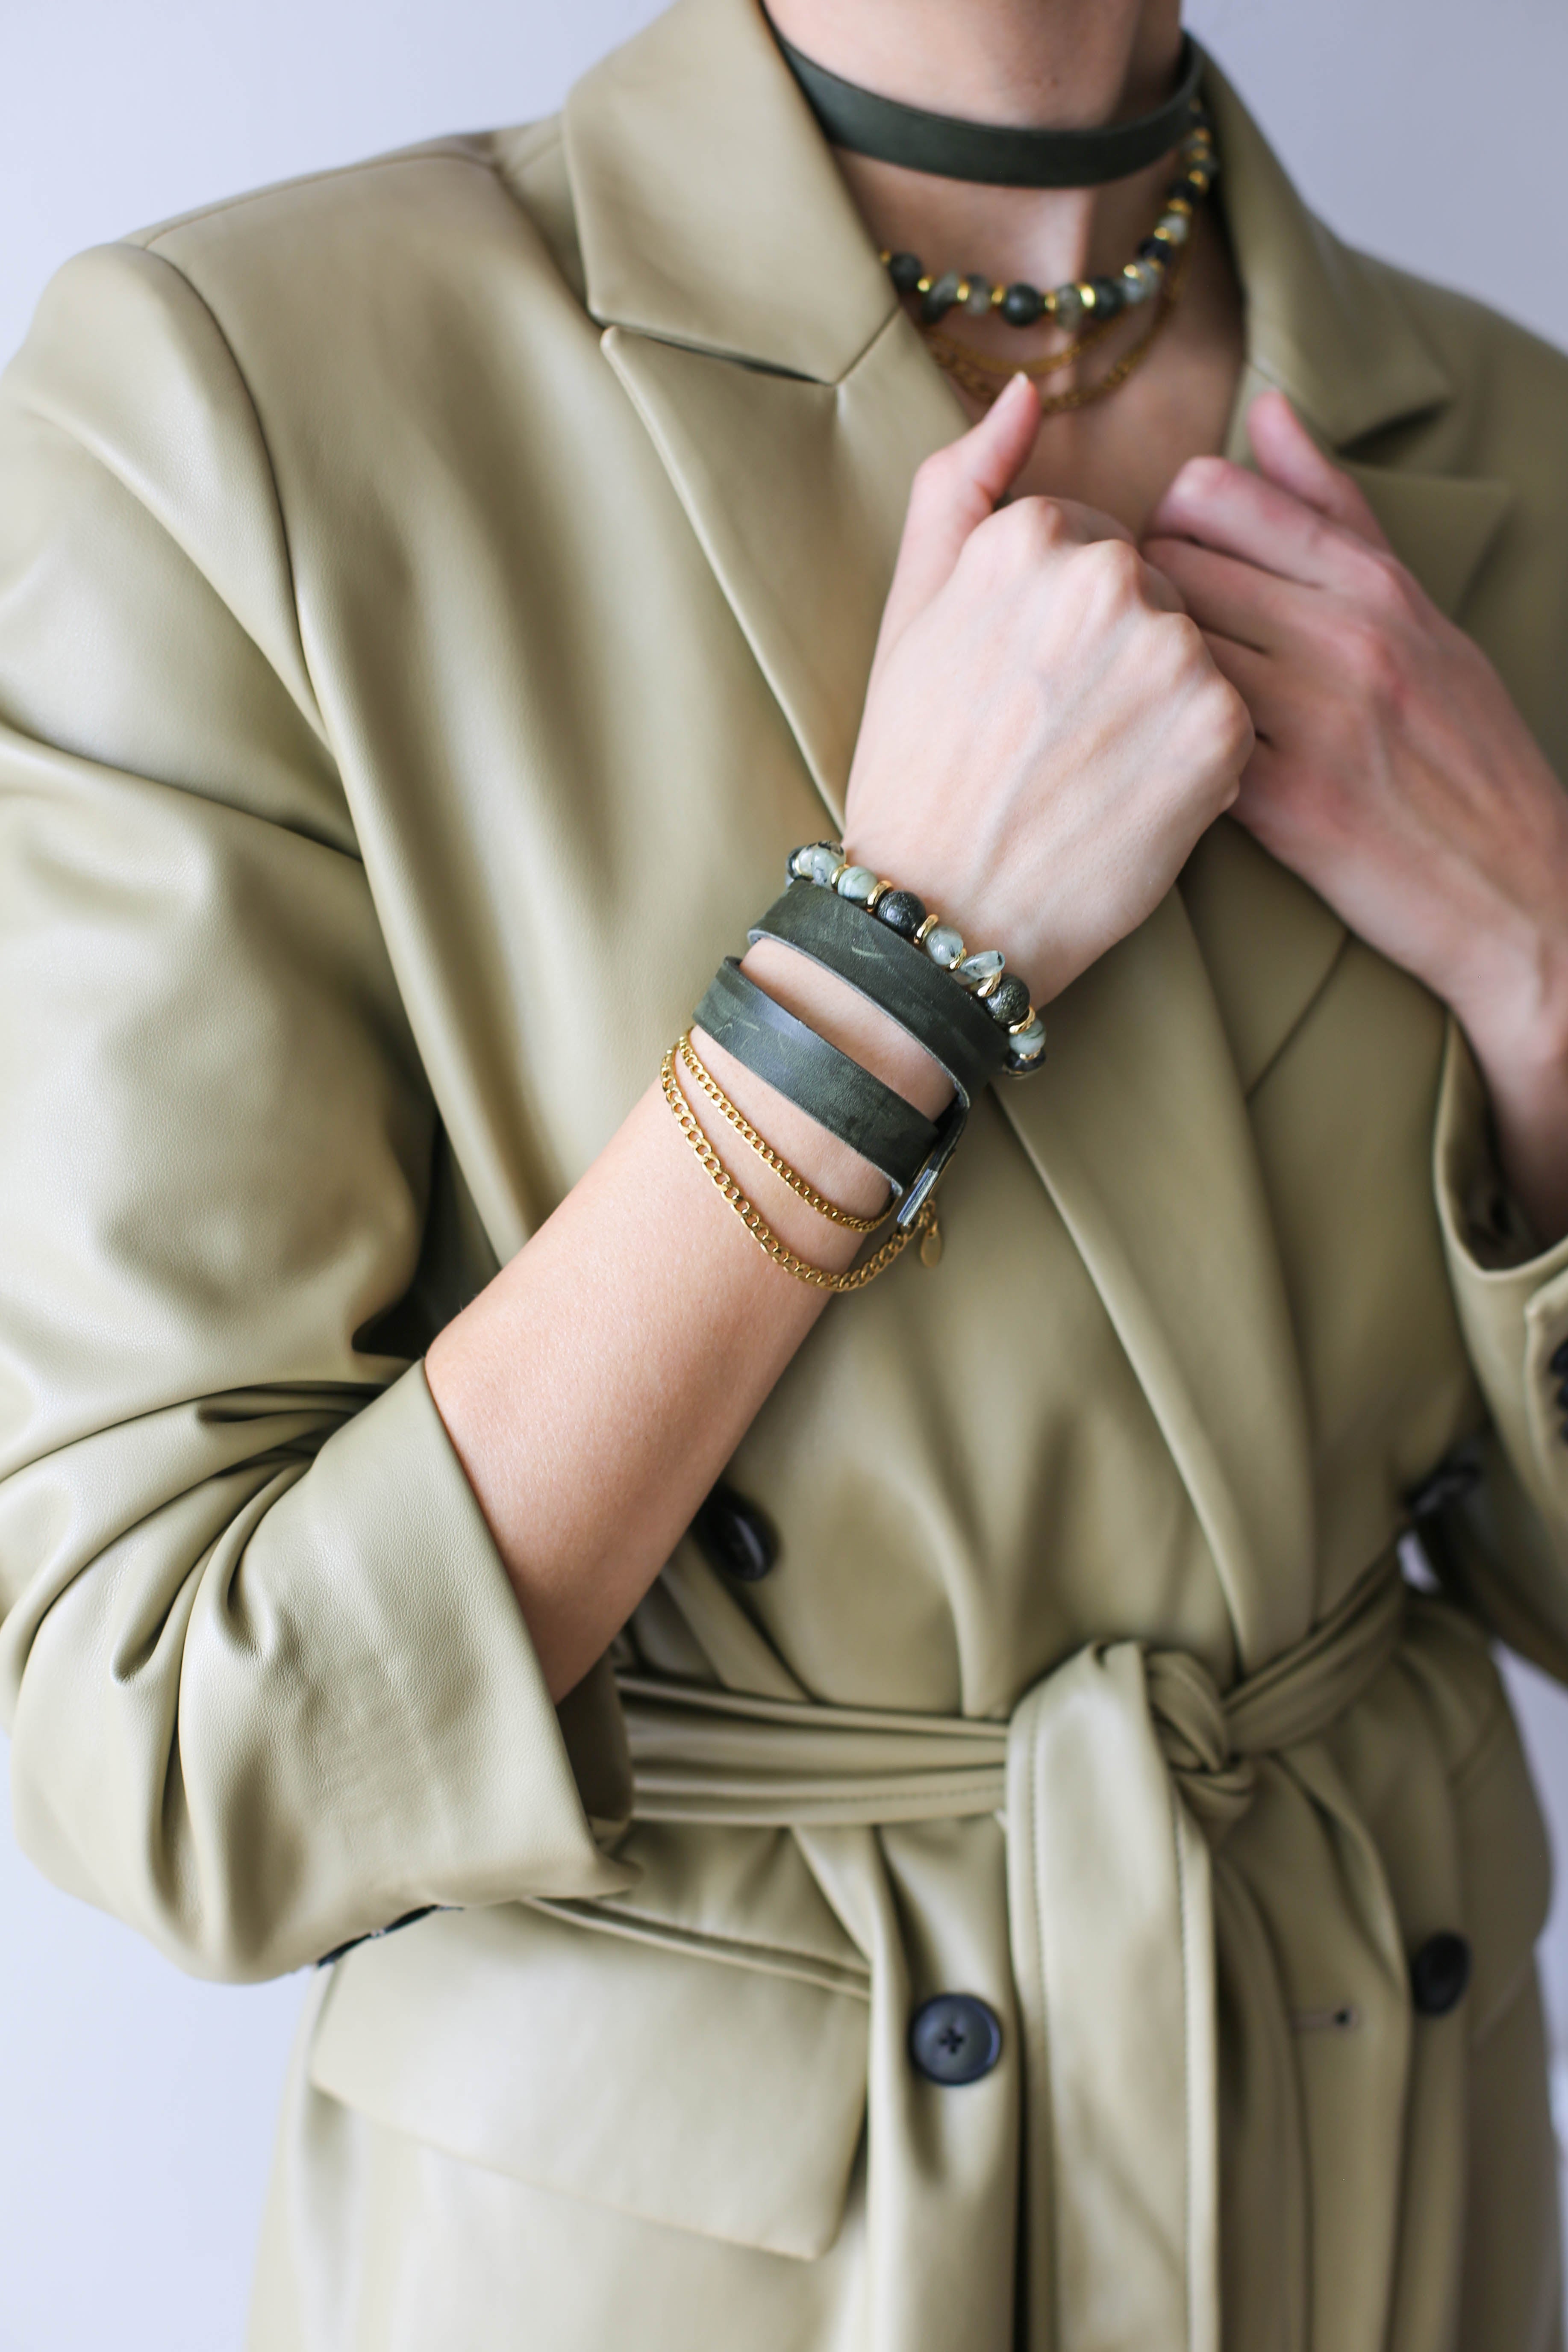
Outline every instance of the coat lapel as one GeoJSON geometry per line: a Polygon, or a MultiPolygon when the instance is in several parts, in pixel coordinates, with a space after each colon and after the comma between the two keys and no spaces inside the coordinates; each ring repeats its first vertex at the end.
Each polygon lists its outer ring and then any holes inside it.
{"type": "MultiPolygon", "coordinates": [[[[684,0],[578,84],[568,103],[565,135],[591,310],[605,326],[605,352],[637,409],[836,823],[839,820],[871,656],[914,467],[963,427],[960,409],[896,302],[858,216],[753,0],[684,0]]],[[[1309,1434],[1284,1286],[1232,1046],[1182,896],[1173,892],[1143,928],[1080,979],[1051,1010],[1051,1068],[1035,1084],[1001,1089],[1003,1108],[1079,1248],[1184,1478],[1226,1588],[1243,1670],[1295,1640],[1310,1622],[1313,1534],[1309,1434]]],[[[1402,321],[1375,331],[1350,316],[1359,294],[1353,262],[1310,221],[1242,109],[1215,76],[1233,232],[1249,301],[1250,352],[1243,398],[1264,382],[1281,382],[1328,440],[1356,435],[1448,396],[1437,364],[1402,321]],[[1292,269],[1310,280],[1286,299],[1276,280],[1292,269]],[[1328,302],[1309,338],[1297,310],[1328,302]]],[[[1402,528],[1421,534],[1451,588],[1496,522],[1485,493],[1442,483],[1426,501],[1405,482],[1402,528]],[[1461,532],[1447,523],[1468,493],[1461,532]]],[[[1269,976],[1285,1026],[1318,985],[1338,929],[1321,909],[1273,933],[1290,969],[1269,976]]]]}

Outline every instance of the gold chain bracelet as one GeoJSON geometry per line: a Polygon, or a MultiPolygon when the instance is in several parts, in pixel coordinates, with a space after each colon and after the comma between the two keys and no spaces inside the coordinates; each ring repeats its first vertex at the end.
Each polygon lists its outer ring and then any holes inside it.
{"type": "Polygon", "coordinates": [[[689,1028],[677,1043],[680,1059],[702,1091],[757,1155],[793,1191],[825,1219],[862,1235],[877,1229],[890,1213],[891,1202],[873,1217],[862,1218],[843,1211],[821,1195],[748,1123],[696,1053],[689,1028]]]}
{"type": "Polygon", "coordinates": [[[674,1070],[679,1044],[667,1049],[660,1066],[660,1083],[666,1100],[684,1135],[723,1197],[735,1211],[765,1255],[797,1280],[837,1293],[858,1291],[872,1281],[902,1253],[911,1239],[935,1227],[935,1210],[929,1201],[911,1227],[899,1230],[867,1260],[843,1274],[822,1268],[800,1258],[772,1231],[720,1159],[686,1099],[674,1070]]]}

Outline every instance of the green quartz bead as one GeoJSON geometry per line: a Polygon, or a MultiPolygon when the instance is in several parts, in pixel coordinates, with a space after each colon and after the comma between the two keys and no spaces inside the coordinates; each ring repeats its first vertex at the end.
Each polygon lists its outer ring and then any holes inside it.
{"type": "Polygon", "coordinates": [[[851,865],[839,874],[836,887],[839,896],[854,903],[864,905],[876,888],[879,877],[874,870],[863,866],[851,865]]]}
{"type": "Polygon", "coordinates": [[[843,861],[842,848],[837,845],[819,843],[807,845],[797,851],[791,862],[793,869],[797,876],[823,886],[830,885],[843,861]]]}
{"type": "Polygon", "coordinates": [[[1043,1057],[1046,1045],[1046,1024],[1037,1013],[1025,1028],[1011,1036],[1009,1043],[1010,1064],[1018,1070],[1031,1067],[1043,1057]]]}
{"type": "Polygon", "coordinates": [[[1003,972],[1005,956],[1000,950],[989,950],[964,956],[954,968],[954,976],[968,989],[973,991],[987,980],[1003,972]]]}
{"type": "Polygon", "coordinates": [[[961,934],[952,926],[939,924],[926,935],[923,944],[927,956],[942,968],[951,970],[962,961],[964,952],[964,944],[961,934]]]}

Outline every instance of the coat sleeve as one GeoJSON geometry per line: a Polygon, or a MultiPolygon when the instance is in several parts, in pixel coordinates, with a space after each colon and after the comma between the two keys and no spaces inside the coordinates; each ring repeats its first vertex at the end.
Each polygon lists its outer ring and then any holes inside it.
{"type": "Polygon", "coordinates": [[[1568,1238],[1542,1251],[1509,1200],[1498,1172],[1483,1085],[1460,1032],[1451,1025],[1436,1129],[1435,1179],[1450,1277],[1467,1344],[1489,1409],[1492,1427],[1481,1443],[1485,1476],[1430,1530],[1441,1570],[1510,1645],[1568,1682],[1568,1408],[1559,1392],[1568,1393],[1568,1238]]]}
{"type": "Polygon", "coordinates": [[[414,1280],[428,1202],[437,1116],[374,909],[298,631],[283,521],[258,421],[218,327],[184,279],[154,252],[127,246],[84,257],[58,278],[0,389],[0,1676],[20,1842],[58,1884],[124,1917],[195,1972],[243,1979],[283,1971],[421,1906],[604,1893],[628,1882],[599,1846],[511,1590],[416,1363],[376,1350],[375,1328],[414,1280]]]}

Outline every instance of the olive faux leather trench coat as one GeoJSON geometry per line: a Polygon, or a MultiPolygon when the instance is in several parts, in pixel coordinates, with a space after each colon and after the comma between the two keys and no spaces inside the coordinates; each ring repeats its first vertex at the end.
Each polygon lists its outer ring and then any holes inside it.
{"type": "MultiPolygon", "coordinates": [[[[1482,1627],[1568,1668],[1568,1457],[1549,1359],[1568,1337],[1568,1245],[1541,1253],[1498,1191],[1475,1075],[1441,1008],[1226,821],[1152,919],[1053,1006],[1047,1071],[983,1103],[943,1193],[946,1255],[833,1305],[745,1438],[731,1474],[782,1538],[773,1573],[742,1587],[684,1545],[606,1663],[558,1715],[418,1364],[430,1333],[521,1244],[613,1132],[798,842],[837,813],[911,470],[961,425],[751,0],[685,0],[578,85],[560,122],[435,145],[239,201],[82,257],[58,278],[0,392],[0,1654],[19,1834],[42,1868],[200,1974],[254,1979],[354,1947],[315,1981],[286,2108],[252,2327],[256,2352],[1540,2352],[1558,2341],[1554,2175],[1532,1948],[1548,1895],[1543,1832],[1482,1627]],[[910,2008],[941,1990],[981,1995],[1002,2021],[1000,2062],[964,2088],[926,2081],[904,2050],[910,2008]],[[1449,1597],[1406,1594],[1388,1567],[1421,1484],[1457,1456],[1484,1471],[1424,1522],[1449,1597]],[[1439,1933],[1469,1939],[1468,1990],[1440,2015],[1412,2003],[1408,1960],[1439,1933]]],[[[1488,648],[1560,771],[1568,772],[1568,365],[1479,308],[1348,252],[1311,218],[1216,73],[1225,211],[1247,300],[1247,399],[1278,383],[1362,482],[1402,556],[1488,648]]]]}

